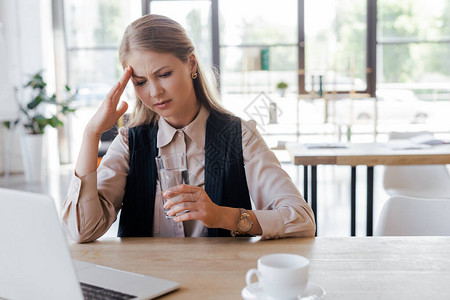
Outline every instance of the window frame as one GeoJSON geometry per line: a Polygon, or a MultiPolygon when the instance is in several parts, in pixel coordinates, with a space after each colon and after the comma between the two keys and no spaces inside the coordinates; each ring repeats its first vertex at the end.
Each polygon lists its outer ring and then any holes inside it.
{"type": "MultiPolygon", "coordinates": [[[[377,17],[377,0],[367,0],[367,29],[366,76],[367,88],[362,91],[357,91],[357,93],[369,94],[371,97],[375,97],[376,85],[376,49],[377,43],[376,39],[377,17]]],[[[310,94],[305,88],[305,33],[304,29],[305,21],[305,0],[297,0],[297,12],[298,42],[295,44],[298,48],[298,94],[310,94]]],[[[212,61],[213,65],[218,67],[217,69],[220,75],[220,51],[221,47],[226,47],[226,45],[220,45],[219,30],[219,0],[184,0],[187,1],[211,1],[212,45],[212,61]]],[[[150,13],[150,5],[152,1],[174,1],[172,0],[142,0],[142,11],[144,15],[150,13]]],[[[351,91],[339,91],[340,94],[347,94],[351,91]]],[[[242,47],[246,47],[250,45],[237,45],[242,47]]]]}

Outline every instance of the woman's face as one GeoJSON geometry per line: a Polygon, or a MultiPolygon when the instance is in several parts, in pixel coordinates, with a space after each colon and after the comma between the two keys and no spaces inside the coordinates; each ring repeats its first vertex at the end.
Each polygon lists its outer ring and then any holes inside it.
{"type": "Polygon", "coordinates": [[[171,54],[165,53],[159,53],[146,50],[133,50],[128,57],[128,64],[133,68],[132,79],[136,93],[140,100],[150,109],[159,115],[165,118],[167,122],[176,128],[181,128],[187,125],[195,118],[200,106],[195,95],[191,73],[196,72],[196,63],[195,58],[192,54],[190,58],[186,64],[171,54]]]}

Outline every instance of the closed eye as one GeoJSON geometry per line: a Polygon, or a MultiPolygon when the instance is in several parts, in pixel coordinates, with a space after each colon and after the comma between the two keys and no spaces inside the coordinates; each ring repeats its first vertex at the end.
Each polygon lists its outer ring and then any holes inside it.
{"type": "Polygon", "coordinates": [[[168,72],[163,73],[159,75],[157,76],[161,78],[169,77],[172,73],[172,71],[168,71],[168,72]]]}
{"type": "Polygon", "coordinates": [[[135,82],[134,85],[137,86],[141,86],[145,84],[147,82],[145,81],[141,81],[139,82],[135,82]]]}

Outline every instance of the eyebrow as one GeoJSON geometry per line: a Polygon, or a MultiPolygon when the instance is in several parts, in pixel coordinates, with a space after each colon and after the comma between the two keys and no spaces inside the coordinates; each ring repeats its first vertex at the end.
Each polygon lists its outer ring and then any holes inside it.
{"type": "MultiPolygon", "coordinates": [[[[142,76],[135,74],[134,69],[133,72],[132,77],[136,79],[144,79],[147,77],[143,76],[142,76]]],[[[165,66],[161,67],[154,71],[153,74],[156,74],[165,68],[167,68],[170,66],[165,66]]]]}

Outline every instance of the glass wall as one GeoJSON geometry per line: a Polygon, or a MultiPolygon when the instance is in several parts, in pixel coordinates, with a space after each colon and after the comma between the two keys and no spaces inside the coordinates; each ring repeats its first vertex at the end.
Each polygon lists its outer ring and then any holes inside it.
{"type": "Polygon", "coordinates": [[[450,62],[449,58],[450,48],[450,0],[434,0],[426,1],[408,0],[400,1],[378,0],[377,55],[377,84],[380,101],[392,103],[391,109],[386,109],[379,112],[380,119],[387,119],[414,124],[423,123],[423,128],[439,132],[448,131],[447,113],[450,109],[449,103],[450,97],[450,62]]]}
{"type": "MultiPolygon", "coordinates": [[[[335,91],[363,91],[367,89],[366,76],[366,67],[367,59],[366,55],[367,25],[367,6],[365,1],[357,0],[307,0],[305,4],[305,34],[306,90],[312,92],[312,83],[318,84],[317,76],[323,76],[323,89],[330,92],[335,91]],[[314,75],[316,80],[311,79],[314,75]]],[[[313,90],[318,90],[317,85],[313,90]]]]}
{"type": "Polygon", "coordinates": [[[140,4],[136,5],[136,1],[106,0],[65,0],[65,22],[68,64],[69,84],[79,91],[75,102],[79,106],[97,105],[103,98],[122,73],[122,68],[118,59],[118,49],[124,30],[129,23],[141,15],[141,9],[140,4]]]}
{"type": "Polygon", "coordinates": [[[194,42],[196,49],[197,55],[199,55],[200,61],[207,66],[212,67],[212,40],[211,17],[211,2],[195,0],[191,1],[165,1],[155,0],[150,2],[150,12],[153,13],[168,16],[182,25],[186,30],[194,42]]]}
{"type": "MultiPolygon", "coordinates": [[[[71,125],[69,135],[71,142],[71,153],[78,154],[81,144],[83,130],[107,93],[117,81],[123,72],[118,57],[118,49],[124,31],[129,22],[141,16],[141,4],[133,0],[64,0],[64,6],[65,34],[67,58],[67,73],[68,83],[77,93],[73,103],[77,110],[70,120],[71,125]]],[[[133,110],[132,90],[128,87],[123,97],[129,101],[129,111],[133,110]]]]}
{"type": "Polygon", "coordinates": [[[268,93],[275,91],[277,83],[283,81],[291,87],[291,91],[297,93],[297,70],[298,66],[297,33],[297,0],[285,0],[281,6],[279,2],[268,0],[249,0],[245,1],[235,0],[219,1],[219,26],[221,74],[221,84],[222,94],[237,94],[258,93],[262,91],[268,93]]]}
{"type": "Polygon", "coordinates": [[[181,23],[196,44],[199,59],[209,68],[218,67],[223,105],[243,118],[257,120],[260,130],[267,137],[276,135],[278,140],[298,140],[299,136],[310,137],[339,138],[350,130],[354,134],[366,135],[372,141],[377,134],[397,130],[429,130],[437,132],[449,132],[450,128],[445,119],[450,107],[450,59],[450,0],[405,0],[399,1],[377,0],[376,15],[371,21],[371,1],[351,0],[222,0],[213,1],[209,0],[85,1],[66,0],[66,32],[68,48],[70,84],[79,89],[79,102],[87,106],[102,98],[121,73],[117,55],[118,45],[125,26],[144,11],[166,15],[181,23]],[[376,74],[377,98],[369,97],[370,83],[368,79],[369,73],[376,74]],[[372,59],[368,41],[376,33],[376,65],[369,65],[372,59]],[[283,85],[287,88],[285,92],[278,88],[283,85]]]}

